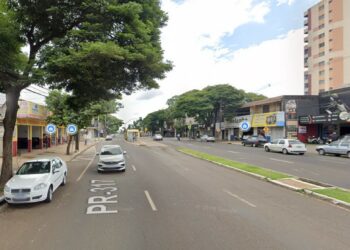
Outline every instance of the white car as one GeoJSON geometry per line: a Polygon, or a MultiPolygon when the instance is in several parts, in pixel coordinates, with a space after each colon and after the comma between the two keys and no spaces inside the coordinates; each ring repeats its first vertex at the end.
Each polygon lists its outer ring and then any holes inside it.
{"type": "Polygon", "coordinates": [[[200,141],[211,142],[215,142],[215,138],[211,136],[205,135],[204,135],[200,137],[200,141]]]}
{"type": "Polygon", "coordinates": [[[275,152],[281,152],[284,154],[298,154],[303,155],[307,150],[305,144],[295,139],[276,139],[278,140],[273,140],[272,142],[264,144],[264,148],[266,152],[274,151],[275,152]]]}
{"type": "Polygon", "coordinates": [[[124,156],[125,153],[126,155],[126,151],[123,151],[121,147],[118,145],[105,145],[101,147],[100,153],[98,153],[99,157],[97,169],[98,172],[113,171],[120,171],[125,172],[126,166],[126,162],[124,156]]]}
{"type": "Polygon", "coordinates": [[[162,135],[158,134],[155,134],[153,138],[154,141],[162,141],[163,139],[162,135]]]}
{"type": "Polygon", "coordinates": [[[26,162],[20,167],[16,173],[5,185],[4,192],[5,200],[9,203],[31,203],[44,201],[51,202],[53,197],[53,192],[61,185],[65,185],[67,181],[67,166],[65,162],[58,157],[47,157],[49,158],[35,159],[26,162]]]}

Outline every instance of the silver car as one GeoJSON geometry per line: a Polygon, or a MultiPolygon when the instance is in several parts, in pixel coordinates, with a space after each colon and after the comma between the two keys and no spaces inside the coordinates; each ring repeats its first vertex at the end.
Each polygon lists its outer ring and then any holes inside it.
{"type": "Polygon", "coordinates": [[[124,155],[126,154],[126,151],[123,151],[121,147],[118,145],[103,145],[101,149],[100,153],[98,153],[99,157],[98,165],[97,168],[98,172],[111,171],[120,171],[125,172],[126,167],[126,163],[124,155]]]}
{"type": "Polygon", "coordinates": [[[215,142],[215,138],[211,136],[205,135],[204,135],[200,137],[200,141],[211,142],[215,142]]]}
{"type": "Polygon", "coordinates": [[[341,140],[343,141],[335,141],[329,144],[325,145],[318,146],[317,145],[316,150],[320,155],[331,154],[338,155],[338,156],[342,155],[346,155],[349,159],[350,157],[350,141],[345,141],[341,140]]]}

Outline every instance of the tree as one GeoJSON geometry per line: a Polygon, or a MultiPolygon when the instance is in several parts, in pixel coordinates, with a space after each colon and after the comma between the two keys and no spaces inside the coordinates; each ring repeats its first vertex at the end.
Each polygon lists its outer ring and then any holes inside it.
{"type": "Polygon", "coordinates": [[[107,124],[107,133],[109,134],[113,134],[118,132],[120,128],[123,124],[123,121],[112,115],[107,115],[107,120],[106,118],[107,124]]]}
{"type": "Polygon", "coordinates": [[[171,64],[163,61],[163,54],[160,44],[160,29],[166,22],[167,18],[165,14],[160,8],[159,0],[152,0],[144,1],[140,0],[128,1],[100,0],[72,0],[68,1],[54,0],[49,1],[15,0],[7,0],[7,4],[2,6],[2,16],[0,20],[0,30],[4,31],[4,42],[9,49],[1,49],[2,57],[12,59],[6,64],[1,62],[0,75],[0,89],[6,93],[6,112],[4,122],[3,161],[0,182],[1,188],[12,175],[12,137],[17,114],[20,92],[31,84],[47,84],[51,87],[63,88],[77,98],[71,98],[72,104],[79,105],[86,105],[93,100],[112,99],[120,96],[123,92],[129,94],[135,90],[143,88],[150,89],[158,86],[156,80],[165,77],[165,72],[171,70],[171,64]],[[28,45],[29,53],[24,63],[20,48],[24,44],[28,45]]]}

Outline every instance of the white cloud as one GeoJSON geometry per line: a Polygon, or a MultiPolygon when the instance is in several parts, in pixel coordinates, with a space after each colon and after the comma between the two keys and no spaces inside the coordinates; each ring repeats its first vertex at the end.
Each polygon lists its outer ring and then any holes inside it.
{"type": "Polygon", "coordinates": [[[144,116],[151,112],[166,107],[166,100],[175,95],[193,89],[201,89],[208,85],[227,83],[247,91],[256,91],[268,84],[272,86],[259,92],[270,97],[285,94],[303,94],[303,35],[302,30],[291,31],[283,36],[251,47],[232,52],[220,45],[221,38],[234,32],[236,28],[249,22],[264,22],[264,17],[269,11],[269,5],[265,0],[255,5],[253,0],[236,1],[230,0],[187,0],[180,5],[170,0],[164,0],[161,7],[169,14],[169,21],[162,33],[162,46],[165,52],[165,58],[173,61],[175,68],[167,74],[167,78],[160,82],[160,90],[163,94],[147,101],[137,99],[137,95],[125,97],[123,101],[125,108],[117,114],[126,121],[134,117],[144,116]]]}
{"type": "Polygon", "coordinates": [[[277,0],[277,6],[283,5],[284,4],[288,4],[289,6],[293,4],[295,1],[296,0],[277,0]]]}

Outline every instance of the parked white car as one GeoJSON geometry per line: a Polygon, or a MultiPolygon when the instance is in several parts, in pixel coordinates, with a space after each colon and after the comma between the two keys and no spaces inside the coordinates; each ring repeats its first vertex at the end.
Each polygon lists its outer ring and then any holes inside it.
{"type": "Polygon", "coordinates": [[[97,169],[98,172],[111,171],[120,171],[125,172],[126,166],[126,161],[124,155],[127,151],[123,151],[121,147],[118,145],[103,145],[101,149],[100,153],[98,153],[99,157],[97,169]]]}
{"type": "Polygon", "coordinates": [[[204,135],[200,137],[200,141],[211,142],[215,142],[215,138],[211,136],[205,135],[204,135]]]}
{"type": "Polygon", "coordinates": [[[44,201],[51,202],[53,197],[53,192],[61,185],[65,185],[67,181],[67,166],[65,162],[58,157],[47,157],[49,158],[35,159],[25,162],[16,173],[6,184],[4,190],[5,200],[9,203],[31,203],[44,201]]]}
{"type": "Polygon", "coordinates": [[[278,140],[273,140],[272,142],[264,144],[264,148],[266,152],[274,151],[275,152],[281,152],[284,154],[298,154],[303,155],[307,150],[305,144],[295,139],[276,139],[278,140]]]}

